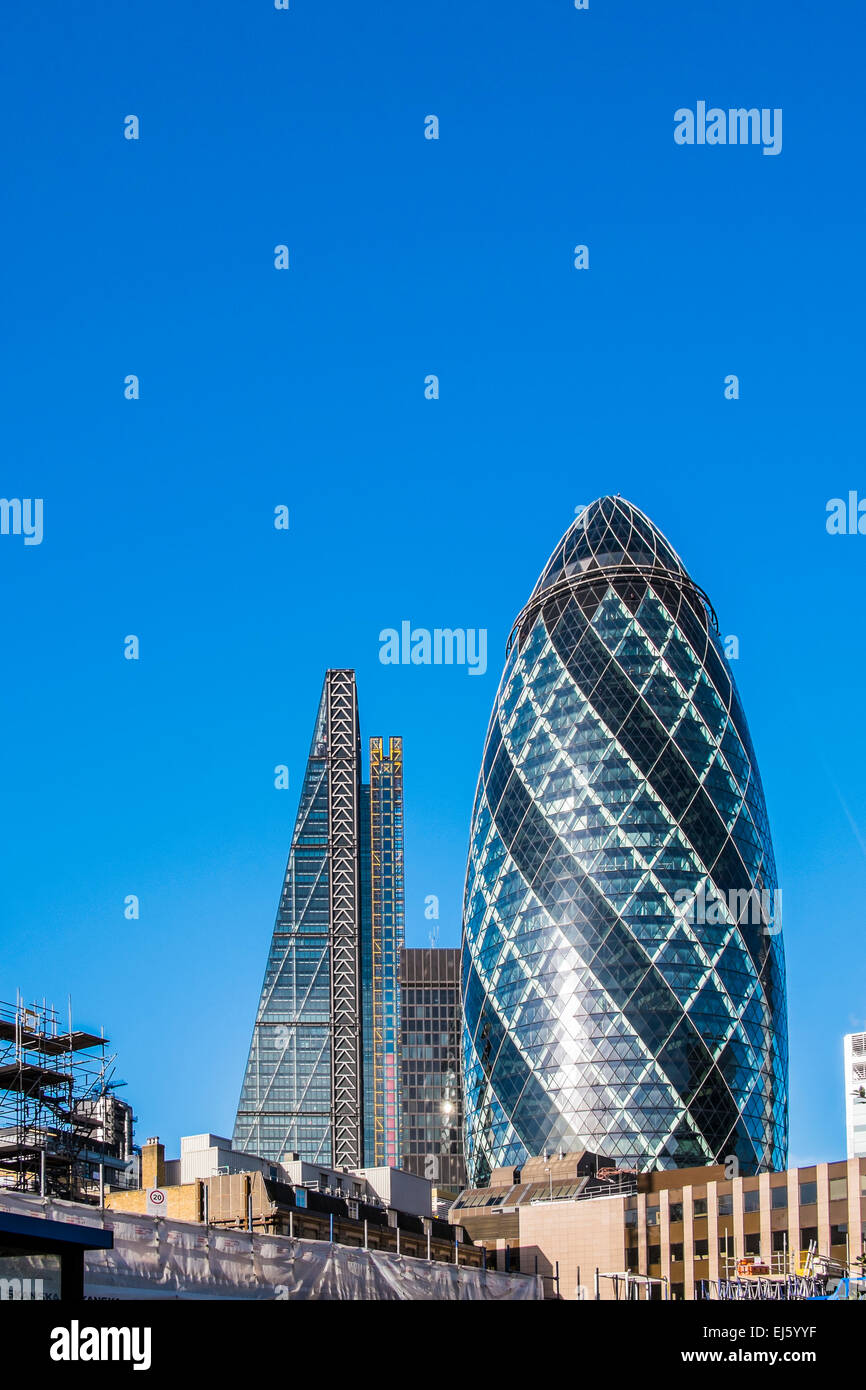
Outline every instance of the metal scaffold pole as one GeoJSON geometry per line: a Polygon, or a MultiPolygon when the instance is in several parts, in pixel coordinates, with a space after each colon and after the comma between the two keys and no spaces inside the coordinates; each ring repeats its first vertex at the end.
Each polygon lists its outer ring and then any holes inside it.
{"type": "Polygon", "coordinates": [[[70,1000],[65,1020],[45,1002],[26,1006],[18,992],[15,1003],[0,1002],[0,1183],[15,1190],[94,1203],[104,1197],[104,1174],[96,1178],[103,1156],[112,1152],[114,1109],[121,1104],[113,1097],[111,1077],[115,1057],[106,1055],[107,1041],[103,1035],[73,1028],[70,1000]]]}

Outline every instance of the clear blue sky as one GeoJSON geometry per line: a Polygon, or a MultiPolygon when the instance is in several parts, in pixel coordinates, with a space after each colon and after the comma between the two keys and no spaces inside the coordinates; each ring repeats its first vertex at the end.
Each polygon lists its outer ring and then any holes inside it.
{"type": "Polygon", "coordinates": [[[826,500],[866,486],[863,452],[863,6],[847,0],[825,7],[770,0],[682,5],[596,0],[582,13],[567,0],[442,0],[438,5],[292,0],[288,14],[265,0],[70,6],[55,1],[8,10],[0,65],[3,142],[3,496],[45,498],[43,545],[0,536],[3,618],[0,998],[46,996],[112,1036],[143,1136],[230,1131],[323,673],[328,664],[357,667],[363,731],[405,737],[407,941],[426,944],[425,895],[441,897],[440,944],[457,944],[469,816],[482,743],[510,625],[576,506],[609,491],[629,496],[664,529],[742,647],[736,670],[761,764],[783,885],[790,993],[793,1161],[844,1154],[841,1033],[866,1021],[863,952],[866,828],[863,722],[865,537],[828,537],[826,500]],[[380,665],[377,633],[400,623],[489,629],[489,673],[380,665]],[[784,109],[784,151],[676,146],[673,111],[697,103],[784,109]],[[574,244],[590,245],[590,271],[572,268],[574,244]],[[122,659],[126,634],[141,637],[141,661],[122,659]],[[141,400],[123,400],[126,374],[141,376],[141,400]],[[278,503],[292,509],[287,535],[271,526],[278,503]],[[272,268],[276,244],[289,244],[291,270],[272,268]],[[273,789],[277,763],[291,767],[291,790],[273,789]],[[426,114],[441,118],[439,142],[422,138],[426,114]],[[426,374],[440,375],[441,399],[424,400],[426,374]],[[138,143],[122,138],[128,113],[142,121],[138,143]],[[741,399],[723,399],[727,374],[740,376],[741,399]],[[123,918],[130,893],[142,900],[138,923],[123,918]]]}

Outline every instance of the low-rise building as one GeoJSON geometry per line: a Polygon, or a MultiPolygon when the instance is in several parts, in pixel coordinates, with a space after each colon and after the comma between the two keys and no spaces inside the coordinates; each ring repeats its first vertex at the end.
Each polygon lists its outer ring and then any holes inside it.
{"type": "Polygon", "coordinates": [[[281,1166],[232,1150],[238,1165],[231,1171],[211,1159],[225,1155],[218,1144],[206,1143],[216,1135],[194,1136],[191,1147],[182,1139],[180,1160],[165,1162],[163,1143],[151,1137],[141,1149],[142,1187],[135,1191],[109,1193],[104,1202],[108,1210],[146,1215],[160,1214],[168,1219],[305,1239],[334,1241],[338,1244],[482,1268],[486,1257],[483,1250],[475,1247],[460,1225],[433,1216],[430,1182],[395,1169],[336,1170],[306,1163],[292,1155],[281,1166]],[[153,1192],[158,1194],[159,1207],[154,1207],[153,1192]]]}
{"type": "Polygon", "coordinates": [[[866,1248],[866,1159],[857,1158],[746,1178],[730,1177],[723,1165],[640,1174],[620,1171],[599,1156],[584,1153],[528,1160],[520,1169],[496,1169],[488,1187],[463,1191],[449,1213],[487,1253],[488,1265],[542,1275],[548,1297],[613,1299],[620,1296],[626,1275],[643,1296],[689,1300],[718,1292],[720,1282],[747,1277],[752,1267],[778,1279],[826,1267],[856,1267],[866,1248]]]}
{"type": "Polygon", "coordinates": [[[427,1217],[433,1214],[432,1185],[430,1181],[405,1170],[385,1166],[362,1168],[354,1170],[330,1168],[288,1156],[281,1165],[286,1179],[295,1186],[318,1191],[340,1198],[362,1201],[375,1206],[391,1207],[419,1217],[427,1217]]]}
{"type": "MultiPolygon", "coordinates": [[[[225,1200],[227,1215],[205,1225],[163,1215],[88,1206],[0,1188],[0,1236],[5,1253],[0,1262],[0,1300],[85,1299],[101,1300],[202,1299],[276,1301],[534,1300],[541,1296],[540,1280],[484,1269],[477,1251],[469,1262],[458,1245],[454,1258],[438,1258],[438,1241],[434,1235],[432,1253],[406,1238],[402,1225],[377,1229],[364,1246],[349,1239],[349,1226],[316,1209],[293,1208],[288,1193],[289,1234],[262,1225],[246,1230],[238,1213],[245,1209],[254,1221],[263,1190],[282,1187],[256,1172],[197,1179],[183,1189],[165,1189],[168,1197],[187,1188],[201,1195],[215,1190],[225,1200]]],[[[309,1200],[318,1204],[336,1201],[311,1191],[309,1200]]]]}
{"type": "MultiPolygon", "coordinates": [[[[161,1182],[155,1185],[169,1184],[174,1185],[191,1183],[197,1179],[242,1172],[259,1172],[273,1179],[285,1180],[285,1171],[282,1165],[273,1163],[256,1155],[233,1149],[231,1139],[210,1133],[181,1137],[179,1159],[168,1160],[162,1159],[164,1167],[161,1182]]],[[[159,1145],[158,1139],[149,1139],[147,1145],[159,1145]]],[[[154,1161],[159,1162],[158,1156],[153,1155],[154,1161]]]]}

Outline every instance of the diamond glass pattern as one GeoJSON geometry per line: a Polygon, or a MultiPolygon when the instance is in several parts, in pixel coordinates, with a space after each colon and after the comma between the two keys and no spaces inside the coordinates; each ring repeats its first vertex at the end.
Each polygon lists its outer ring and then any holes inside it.
{"type": "Polygon", "coordinates": [[[787,1016],[776,873],[761,782],[746,722],[709,602],[650,519],[621,498],[605,497],[585,508],[558,545],[514,628],[489,728],[474,809],[464,905],[463,961],[465,1134],[470,1183],[481,1187],[494,1169],[546,1151],[588,1149],[644,1171],[737,1159],[742,1175],[784,1168],[787,1160],[787,1016]]]}

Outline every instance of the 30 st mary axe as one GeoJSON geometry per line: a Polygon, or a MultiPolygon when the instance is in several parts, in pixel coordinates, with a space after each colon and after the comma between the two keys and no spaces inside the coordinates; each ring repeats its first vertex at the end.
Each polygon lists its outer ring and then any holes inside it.
{"type": "Polygon", "coordinates": [[[620,497],[606,496],[582,510],[554,550],[528,602],[515,621],[487,735],[474,809],[464,908],[463,969],[466,1156],[471,1182],[482,1185],[492,1170],[547,1151],[590,1149],[624,1166],[672,1168],[731,1160],[741,1174],[782,1170],[787,1158],[788,1100],[787,1006],[775,863],[762,784],[748,725],[711,605],[665,537],[643,512],[620,497]]]}

